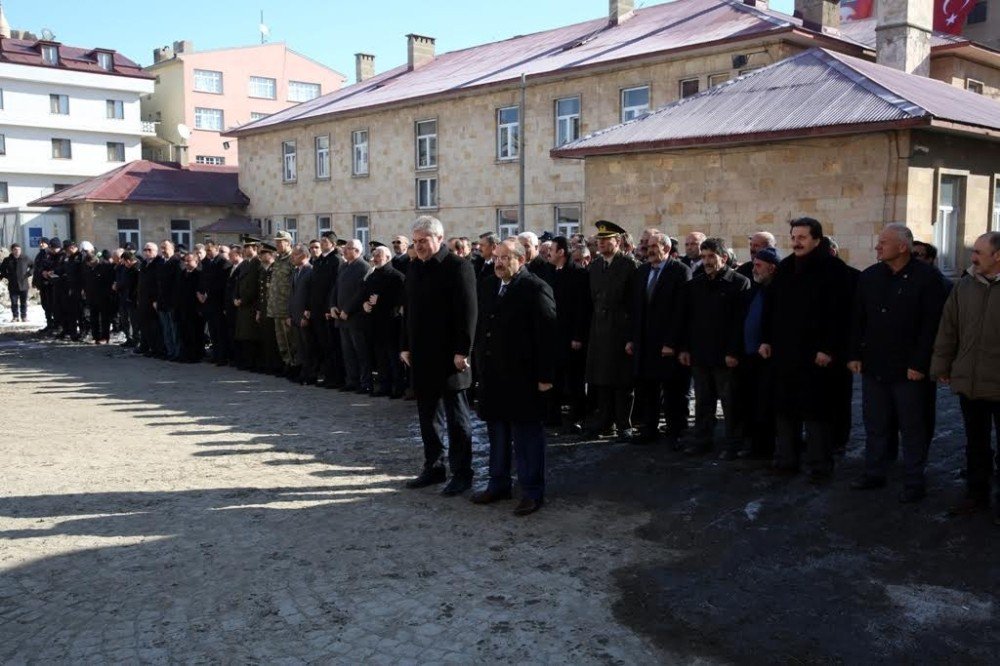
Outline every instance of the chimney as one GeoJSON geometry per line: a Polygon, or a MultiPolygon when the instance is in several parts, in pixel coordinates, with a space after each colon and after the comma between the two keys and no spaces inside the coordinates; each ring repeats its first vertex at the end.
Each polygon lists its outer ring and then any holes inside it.
{"type": "Polygon", "coordinates": [[[361,53],[355,53],[356,63],[356,82],[361,83],[375,76],[375,56],[371,54],[361,53]]]}
{"type": "Polygon", "coordinates": [[[11,38],[12,34],[11,31],[11,27],[6,18],[3,11],[2,3],[0,3],[0,37],[7,38],[11,38]]]}
{"type": "Polygon", "coordinates": [[[877,4],[876,47],[876,62],[913,74],[929,77],[930,69],[930,42],[934,12],[934,0],[879,0],[877,4]]]}
{"type": "Polygon", "coordinates": [[[617,26],[631,18],[634,14],[634,0],[610,0],[609,5],[609,23],[613,26],[617,26]]]}
{"type": "Polygon", "coordinates": [[[838,0],[794,0],[794,16],[801,19],[805,28],[820,32],[825,28],[840,29],[840,9],[838,0]]]}
{"type": "Polygon", "coordinates": [[[434,59],[435,55],[435,39],[414,34],[407,35],[408,43],[408,69],[412,71],[428,63],[434,59]]]}
{"type": "Polygon", "coordinates": [[[168,46],[164,46],[153,50],[153,60],[154,64],[169,60],[174,57],[174,52],[172,48],[168,46]]]}
{"type": "Polygon", "coordinates": [[[189,40],[183,40],[179,41],[175,41],[173,45],[173,50],[176,54],[189,53],[194,52],[194,48],[193,41],[189,40]]]}

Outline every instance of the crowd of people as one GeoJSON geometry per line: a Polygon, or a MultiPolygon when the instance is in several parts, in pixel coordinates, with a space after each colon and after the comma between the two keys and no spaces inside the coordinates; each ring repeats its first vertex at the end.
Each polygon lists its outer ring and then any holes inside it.
{"type": "Polygon", "coordinates": [[[332,232],[300,245],[286,232],[230,247],[210,242],[183,249],[169,241],[98,253],[90,243],[48,239],[32,261],[15,246],[0,268],[10,287],[16,317],[24,318],[28,283],[40,291],[48,335],[107,344],[113,328],[136,353],[180,363],[209,362],[286,377],[293,382],[393,399],[416,399],[425,462],[411,489],[447,482],[441,494],[457,496],[472,488],[472,409],[486,422],[490,443],[490,483],[470,499],[481,505],[512,498],[512,463],[522,491],[514,514],[529,515],[544,505],[545,440],[550,433],[647,445],[661,442],[687,455],[762,460],[776,476],[805,472],[812,483],[826,483],[850,438],[854,375],[862,376],[865,471],[851,486],[865,491],[885,487],[891,464],[900,457],[904,474],[900,502],[917,502],[925,496],[925,469],[935,429],[936,382],[948,383],[959,396],[966,434],[966,497],[950,510],[957,515],[988,509],[992,497],[995,522],[1000,525],[1000,446],[991,448],[992,431],[1000,429],[1000,231],[984,234],[973,245],[970,270],[954,283],[937,270],[935,246],[917,241],[905,224],[887,224],[878,236],[875,264],[861,272],[839,259],[837,244],[814,218],[797,218],[789,224],[791,255],[782,258],[773,234],[763,230],[749,237],[750,261],[740,264],[725,240],[693,231],[681,242],[650,228],[637,241],[612,222],[599,221],[594,236],[522,233],[515,237],[446,238],[440,220],[425,215],[414,222],[411,235],[364,247],[358,240],[339,240],[332,232]]]}

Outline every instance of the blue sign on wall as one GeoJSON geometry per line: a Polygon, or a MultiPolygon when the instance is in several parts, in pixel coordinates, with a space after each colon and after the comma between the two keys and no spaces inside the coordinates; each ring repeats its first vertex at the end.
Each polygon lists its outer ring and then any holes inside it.
{"type": "Polygon", "coordinates": [[[40,244],[40,240],[43,236],[43,229],[39,227],[29,227],[28,230],[29,247],[34,248],[38,248],[40,244]]]}

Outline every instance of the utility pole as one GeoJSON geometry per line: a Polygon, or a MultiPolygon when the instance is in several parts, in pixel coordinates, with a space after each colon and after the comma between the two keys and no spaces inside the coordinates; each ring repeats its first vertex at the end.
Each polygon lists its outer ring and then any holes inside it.
{"type": "Polygon", "coordinates": [[[526,183],[525,127],[526,97],[526,76],[523,72],[521,76],[520,93],[519,124],[519,200],[519,222],[522,232],[526,227],[525,209],[526,191],[525,193],[526,183]]]}

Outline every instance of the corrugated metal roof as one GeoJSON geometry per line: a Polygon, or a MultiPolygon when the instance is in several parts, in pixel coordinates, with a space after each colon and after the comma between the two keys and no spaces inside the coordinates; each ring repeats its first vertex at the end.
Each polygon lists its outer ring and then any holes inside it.
{"type": "Polygon", "coordinates": [[[107,75],[115,75],[149,79],[155,77],[144,72],[138,64],[120,54],[110,50],[82,48],[58,44],[59,58],[59,65],[48,65],[43,62],[38,40],[28,40],[9,38],[0,38],[0,62],[78,71],[107,75]],[[98,65],[96,54],[102,50],[107,53],[112,53],[112,71],[105,70],[98,65]]]}
{"type": "Polygon", "coordinates": [[[754,141],[835,131],[838,127],[861,131],[895,125],[929,124],[932,118],[1000,130],[1000,102],[933,79],[914,75],[827,50],[813,49],[750,73],[689,98],[674,102],[641,118],[597,132],[552,151],[553,156],[567,157],[634,152],[684,146],[754,141]]]}
{"type": "Polygon", "coordinates": [[[530,76],[552,73],[740,37],[750,37],[772,31],[791,30],[801,23],[791,17],[745,5],[738,0],[678,0],[637,10],[632,18],[617,26],[610,26],[606,17],[586,22],[439,55],[427,64],[413,71],[404,66],[397,67],[364,82],[347,87],[248,124],[230,132],[232,136],[283,124],[485,85],[516,81],[524,74],[530,76]]]}
{"type": "MultiPolygon", "coordinates": [[[[877,18],[873,17],[868,19],[842,22],[839,31],[843,37],[863,45],[867,48],[874,50],[876,46],[876,34],[875,29],[877,22],[877,18]]],[[[931,48],[938,47],[959,45],[971,43],[969,39],[960,35],[954,35],[938,32],[932,32],[931,39],[931,48]]]]}
{"type": "Polygon", "coordinates": [[[246,206],[250,201],[238,188],[238,170],[234,167],[222,167],[202,165],[182,166],[178,164],[138,160],[106,173],[33,201],[30,206],[63,206],[86,202],[189,204],[213,206],[246,206]]]}

